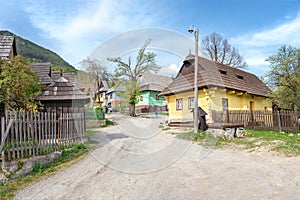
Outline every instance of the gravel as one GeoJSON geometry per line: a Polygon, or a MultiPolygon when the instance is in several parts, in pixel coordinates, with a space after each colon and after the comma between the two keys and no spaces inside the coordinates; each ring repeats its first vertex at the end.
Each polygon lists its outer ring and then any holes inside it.
{"type": "Polygon", "coordinates": [[[176,139],[175,135],[167,134],[159,129],[159,124],[165,117],[131,118],[118,114],[112,114],[108,116],[116,122],[115,126],[100,129],[93,139],[99,141],[97,148],[81,161],[66,169],[48,178],[27,187],[16,195],[15,199],[125,199],[257,199],[300,199],[300,157],[288,157],[264,151],[258,151],[248,152],[244,150],[229,148],[215,148],[211,146],[206,147],[190,142],[176,139]]]}

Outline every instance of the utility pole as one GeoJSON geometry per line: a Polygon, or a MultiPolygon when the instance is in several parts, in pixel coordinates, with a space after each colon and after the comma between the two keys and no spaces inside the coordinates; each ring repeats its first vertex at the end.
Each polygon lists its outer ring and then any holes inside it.
{"type": "Polygon", "coordinates": [[[191,27],[190,26],[189,33],[193,33],[194,31],[195,41],[195,55],[194,72],[194,114],[194,134],[197,134],[198,132],[198,124],[199,126],[198,119],[199,121],[198,116],[198,32],[199,32],[198,28],[196,28],[191,27]]]}

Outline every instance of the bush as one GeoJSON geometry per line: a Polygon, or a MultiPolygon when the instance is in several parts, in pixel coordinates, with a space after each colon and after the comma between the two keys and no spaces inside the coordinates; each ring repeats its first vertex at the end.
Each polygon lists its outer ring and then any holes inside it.
{"type": "Polygon", "coordinates": [[[100,120],[104,120],[105,118],[105,112],[103,108],[101,107],[97,107],[95,108],[97,119],[100,120]]]}

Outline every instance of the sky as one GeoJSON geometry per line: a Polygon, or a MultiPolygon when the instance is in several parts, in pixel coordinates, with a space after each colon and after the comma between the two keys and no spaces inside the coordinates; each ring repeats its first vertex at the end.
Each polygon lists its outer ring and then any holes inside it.
{"type": "Polygon", "coordinates": [[[151,47],[157,55],[158,64],[165,66],[164,74],[176,73],[180,67],[180,62],[188,53],[189,49],[194,50],[194,35],[187,32],[191,24],[199,29],[199,39],[214,32],[218,33],[228,40],[231,45],[237,48],[248,64],[247,71],[262,77],[269,69],[269,63],[265,61],[267,57],[277,52],[278,48],[285,44],[300,48],[300,0],[184,0],[149,0],[145,1],[139,0],[21,0],[1,0],[0,13],[0,30],[8,30],[20,36],[55,52],[68,62],[77,68],[81,68],[79,62],[92,55],[114,57],[131,55],[131,52],[141,46],[146,37],[152,37],[151,47]]]}

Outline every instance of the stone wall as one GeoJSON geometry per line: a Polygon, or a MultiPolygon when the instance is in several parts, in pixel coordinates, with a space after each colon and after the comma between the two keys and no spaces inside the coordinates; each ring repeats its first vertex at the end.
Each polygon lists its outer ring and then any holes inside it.
{"type": "Polygon", "coordinates": [[[51,162],[61,157],[61,152],[55,152],[48,155],[32,157],[31,158],[15,160],[10,162],[6,162],[1,174],[0,175],[0,181],[4,182],[8,180],[13,179],[24,176],[29,173],[32,172],[36,164],[46,164],[51,162]]]}

